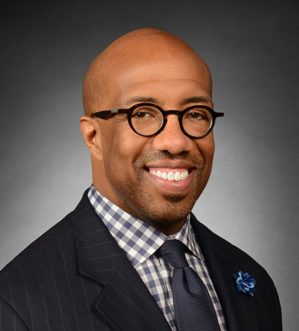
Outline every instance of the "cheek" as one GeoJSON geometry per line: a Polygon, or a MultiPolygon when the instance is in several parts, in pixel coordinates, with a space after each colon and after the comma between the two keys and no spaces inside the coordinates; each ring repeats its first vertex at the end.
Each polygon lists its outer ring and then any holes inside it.
{"type": "Polygon", "coordinates": [[[214,153],[215,146],[214,143],[214,139],[212,134],[210,134],[204,138],[198,140],[197,142],[197,146],[203,157],[205,161],[206,169],[210,172],[212,165],[214,153]]]}
{"type": "Polygon", "coordinates": [[[121,173],[126,173],[130,172],[136,159],[141,155],[143,149],[144,139],[143,137],[140,137],[133,132],[130,128],[124,127],[126,128],[120,127],[112,132],[114,133],[106,134],[106,138],[103,145],[103,149],[104,163],[106,169],[112,171],[119,171],[118,176],[121,176],[121,173]]]}

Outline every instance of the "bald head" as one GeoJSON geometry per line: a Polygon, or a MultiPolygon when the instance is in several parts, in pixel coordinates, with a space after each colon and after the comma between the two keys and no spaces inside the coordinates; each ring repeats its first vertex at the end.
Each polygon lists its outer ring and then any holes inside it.
{"type": "MultiPolygon", "coordinates": [[[[212,84],[209,69],[205,63],[189,45],[179,38],[168,33],[160,30],[149,28],[138,29],[122,36],[113,42],[101,53],[96,58],[91,64],[86,74],[83,85],[83,102],[85,113],[88,115],[102,108],[103,109],[111,105],[117,98],[114,81],[125,72],[130,71],[129,79],[135,77],[140,80],[150,78],[159,78],[160,72],[159,67],[169,66],[167,74],[170,77],[176,74],[176,64],[186,64],[193,67],[194,74],[206,80],[211,95],[212,84]],[[156,64],[156,71],[149,72],[152,77],[148,77],[146,66],[156,64]]],[[[115,103],[115,107],[120,106],[115,103]]]]}

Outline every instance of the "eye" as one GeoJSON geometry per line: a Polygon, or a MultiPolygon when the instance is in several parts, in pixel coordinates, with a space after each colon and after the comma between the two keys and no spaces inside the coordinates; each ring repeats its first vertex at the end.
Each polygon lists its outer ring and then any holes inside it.
{"type": "Polygon", "coordinates": [[[135,112],[131,115],[138,118],[143,118],[151,116],[152,115],[148,112],[143,110],[135,112]]]}
{"type": "Polygon", "coordinates": [[[131,115],[131,118],[138,119],[145,119],[150,120],[148,119],[153,119],[157,118],[158,115],[159,117],[159,112],[157,109],[150,107],[143,107],[141,108],[136,108],[131,115]]]}
{"type": "Polygon", "coordinates": [[[185,119],[195,121],[210,121],[211,116],[209,112],[207,110],[200,108],[192,109],[188,112],[185,115],[185,119]]]}
{"type": "Polygon", "coordinates": [[[194,111],[189,113],[189,117],[193,118],[194,119],[198,119],[203,118],[203,114],[197,111],[194,111]]]}

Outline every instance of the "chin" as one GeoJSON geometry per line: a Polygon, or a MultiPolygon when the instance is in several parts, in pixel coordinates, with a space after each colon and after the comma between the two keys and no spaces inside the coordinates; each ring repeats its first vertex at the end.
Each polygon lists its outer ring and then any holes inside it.
{"type": "Polygon", "coordinates": [[[183,201],[180,197],[176,195],[177,196],[170,196],[168,200],[161,203],[157,203],[153,202],[151,208],[147,208],[147,218],[151,220],[151,223],[171,224],[181,222],[183,222],[192,210],[194,203],[183,203],[183,201]]]}
{"type": "Polygon", "coordinates": [[[177,195],[164,195],[164,199],[168,202],[173,203],[178,203],[184,200],[186,197],[185,195],[181,195],[175,194],[177,195]]]}
{"type": "Polygon", "coordinates": [[[156,215],[156,217],[149,220],[148,223],[161,232],[168,236],[169,235],[177,233],[181,228],[184,225],[186,218],[190,212],[190,211],[186,212],[181,210],[179,212],[176,210],[171,210],[173,211],[168,210],[168,212],[158,215],[156,215]]]}

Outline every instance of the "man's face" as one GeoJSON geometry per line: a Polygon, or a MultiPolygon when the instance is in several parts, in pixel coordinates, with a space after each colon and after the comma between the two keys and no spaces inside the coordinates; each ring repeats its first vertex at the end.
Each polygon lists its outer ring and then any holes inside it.
{"type": "MultiPolygon", "coordinates": [[[[101,143],[102,155],[101,176],[95,186],[104,195],[121,208],[166,233],[176,232],[181,226],[207,183],[211,169],[214,150],[214,142],[212,133],[202,139],[191,139],[184,135],[180,128],[177,115],[168,115],[166,126],[162,132],[152,137],[142,137],[133,132],[128,123],[126,115],[118,114],[106,120],[98,119],[101,130],[101,143]],[[171,180],[170,172],[178,179],[171,180]]],[[[192,61],[182,61],[174,58],[166,61],[155,61],[132,65],[126,69],[120,70],[111,78],[106,99],[102,100],[105,106],[101,109],[128,108],[139,102],[151,102],[161,106],[164,110],[173,109],[182,110],[197,103],[212,107],[211,94],[211,81],[207,71],[196,67],[192,61]]]]}

